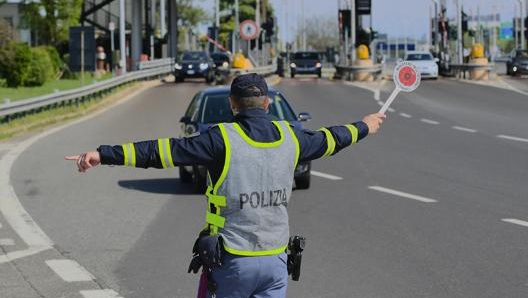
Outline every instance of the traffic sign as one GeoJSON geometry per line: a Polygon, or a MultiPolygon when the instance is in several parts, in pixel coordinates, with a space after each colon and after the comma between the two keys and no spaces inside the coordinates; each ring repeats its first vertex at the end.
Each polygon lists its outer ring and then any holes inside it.
{"type": "Polygon", "coordinates": [[[241,22],[240,26],[239,26],[241,38],[245,40],[250,40],[254,39],[258,36],[259,32],[259,26],[252,20],[246,20],[242,22],[241,22]]]}
{"type": "Polygon", "coordinates": [[[397,64],[393,72],[393,80],[395,84],[395,88],[387,100],[383,105],[379,112],[383,114],[389,107],[392,102],[400,91],[410,92],[414,90],[419,86],[421,79],[421,75],[417,70],[414,64],[408,61],[404,61],[397,64]]]}

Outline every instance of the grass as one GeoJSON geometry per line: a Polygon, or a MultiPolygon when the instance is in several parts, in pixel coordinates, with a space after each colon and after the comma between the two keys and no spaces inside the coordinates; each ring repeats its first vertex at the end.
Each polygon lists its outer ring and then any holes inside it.
{"type": "Polygon", "coordinates": [[[100,98],[94,99],[88,102],[83,103],[77,106],[73,105],[62,106],[26,116],[21,118],[15,119],[5,123],[0,123],[0,141],[25,134],[33,131],[46,129],[46,128],[56,124],[63,123],[69,120],[78,118],[87,114],[107,107],[118,100],[122,99],[122,92],[128,93],[141,87],[141,83],[133,82],[117,88],[110,94],[100,98]]]}
{"type": "MultiPolygon", "coordinates": [[[[99,78],[96,79],[92,73],[85,73],[84,80],[80,77],[75,79],[65,79],[48,82],[42,86],[34,87],[24,87],[14,88],[0,87],[0,105],[5,102],[7,98],[11,102],[32,98],[56,92],[79,88],[96,82],[112,78],[112,74],[108,73],[99,78]]],[[[3,82],[0,82],[0,86],[4,86],[3,82]]]]}

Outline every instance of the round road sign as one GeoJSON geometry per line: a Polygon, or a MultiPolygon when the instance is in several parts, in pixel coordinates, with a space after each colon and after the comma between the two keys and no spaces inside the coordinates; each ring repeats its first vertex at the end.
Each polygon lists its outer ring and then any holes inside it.
{"type": "Polygon", "coordinates": [[[401,90],[406,92],[410,92],[414,90],[418,87],[420,83],[421,77],[420,73],[416,69],[415,65],[408,61],[404,61],[398,64],[397,64],[394,70],[393,75],[393,79],[397,87],[401,90]]]}
{"type": "Polygon", "coordinates": [[[258,36],[259,32],[259,28],[257,24],[252,20],[246,20],[241,23],[239,28],[240,30],[240,35],[242,39],[246,40],[250,40],[254,39],[258,36]]]}

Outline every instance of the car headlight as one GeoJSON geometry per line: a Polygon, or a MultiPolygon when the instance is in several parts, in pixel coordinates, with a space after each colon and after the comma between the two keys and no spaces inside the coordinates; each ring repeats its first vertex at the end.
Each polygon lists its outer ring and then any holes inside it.
{"type": "Polygon", "coordinates": [[[222,63],[222,67],[228,68],[229,67],[229,63],[225,61],[222,63]]]}
{"type": "Polygon", "coordinates": [[[315,66],[317,67],[315,68],[321,68],[322,64],[319,62],[317,62],[315,66]]]}
{"type": "Polygon", "coordinates": [[[296,68],[296,64],[292,62],[290,65],[291,68],[296,68]]]}
{"type": "Polygon", "coordinates": [[[515,66],[514,65],[512,69],[515,73],[517,71],[517,67],[515,66]]]}
{"type": "Polygon", "coordinates": [[[209,68],[207,67],[209,67],[207,63],[200,63],[199,67],[200,69],[201,70],[205,70],[209,68]]]}
{"type": "Polygon", "coordinates": [[[178,63],[175,63],[174,68],[176,70],[181,70],[182,69],[182,65],[178,63]]]}

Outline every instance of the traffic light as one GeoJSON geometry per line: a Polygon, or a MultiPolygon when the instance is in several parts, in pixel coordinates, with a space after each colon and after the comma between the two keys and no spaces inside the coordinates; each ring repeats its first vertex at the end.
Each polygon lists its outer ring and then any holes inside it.
{"type": "Polygon", "coordinates": [[[347,33],[347,37],[351,39],[351,10],[349,9],[342,9],[338,11],[338,16],[339,26],[341,38],[343,40],[345,40],[345,32],[347,33]]]}
{"type": "Polygon", "coordinates": [[[525,17],[524,22],[523,32],[526,39],[527,38],[528,40],[528,17],[525,17]]]}
{"type": "Polygon", "coordinates": [[[468,30],[468,16],[462,9],[462,32],[467,32],[468,30]]]}

